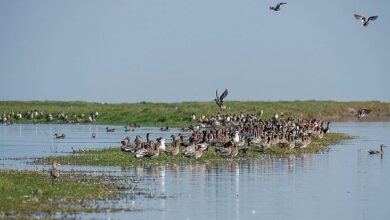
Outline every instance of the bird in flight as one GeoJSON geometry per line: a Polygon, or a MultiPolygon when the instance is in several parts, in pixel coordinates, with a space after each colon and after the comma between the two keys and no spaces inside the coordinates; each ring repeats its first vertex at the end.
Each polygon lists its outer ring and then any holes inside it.
{"type": "Polygon", "coordinates": [[[377,16],[371,16],[367,18],[363,16],[355,14],[354,13],[354,17],[362,22],[362,24],[364,27],[368,26],[369,22],[369,21],[373,21],[377,19],[379,17],[377,16]]]}
{"type": "Polygon", "coordinates": [[[358,120],[359,119],[365,116],[371,112],[373,110],[362,108],[364,109],[359,109],[356,116],[357,116],[358,120]]]}
{"type": "Polygon", "coordinates": [[[218,90],[216,90],[216,96],[215,101],[219,108],[222,110],[226,108],[223,103],[223,99],[228,95],[228,91],[226,88],[225,90],[221,95],[220,97],[218,94],[218,90]]]}
{"type": "Polygon", "coordinates": [[[277,4],[275,7],[271,6],[269,8],[270,10],[279,11],[282,4],[283,5],[288,3],[280,2],[278,3],[277,4]]]}

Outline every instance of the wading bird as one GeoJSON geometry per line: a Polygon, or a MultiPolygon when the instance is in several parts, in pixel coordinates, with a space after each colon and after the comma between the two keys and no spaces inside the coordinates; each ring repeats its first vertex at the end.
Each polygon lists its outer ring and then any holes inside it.
{"type": "Polygon", "coordinates": [[[218,106],[220,109],[221,110],[222,110],[226,108],[223,103],[223,99],[228,95],[228,91],[226,88],[225,90],[220,97],[218,94],[218,90],[216,90],[216,96],[215,101],[218,106]]]}
{"type": "Polygon", "coordinates": [[[277,4],[275,7],[271,6],[269,8],[270,10],[279,11],[282,4],[283,5],[288,3],[280,2],[278,3],[277,4]]]}
{"type": "Polygon", "coordinates": [[[373,21],[377,19],[379,17],[377,16],[371,16],[367,18],[363,16],[355,14],[354,13],[354,17],[362,22],[362,24],[364,27],[368,26],[369,22],[369,21],[373,21]]]}

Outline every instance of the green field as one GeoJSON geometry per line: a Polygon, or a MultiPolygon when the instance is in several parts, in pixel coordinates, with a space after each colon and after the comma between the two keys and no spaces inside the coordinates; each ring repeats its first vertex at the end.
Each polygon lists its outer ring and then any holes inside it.
{"type": "MultiPolygon", "coordinates": [[[[215,115],[220,111],[214,102],[193,102],[171,103],[136,103],[110,104],[94,103],[78,101],[0,101],[0,114],[9,114],[11,111],[24,113],[36,110],[42,113],[42,116],[31,120],[23,119],[18,120],[12,119],[14,123],[42,123],[46,122],[45,115],[51,113],[55,119],[50,123],[62,123],[57,117],[59,113],[66,113],[71,120],[74,115],[86,115],[81,119],[81,123],[88,123],[88,115],[93,112],[99,112],[99,116],[97,120],[97,124],[118,124],[123,125],[137,123],[141,125],[158,126],[186,126],[192,123],[191,118],[192,113],[195,113],[197,117],[211,115],[215,115]]],[[[251,101],[225,101],[227,108],[223,113],[249,113],[258,114],[261,110],[265,111],[263,117],[269,118],[275,113],[283,112],[285,117],[291,116],[300,117],[316,117],[324,120],[339,121],[346,121],[357,120],[355,117],[356,111],[360,108],[368,108],[374,110],[367,117],[360,120],[379,121],[388,121],[390,118],[390,103],[385,103],[377,101],[357,102],[314,101],[277,101],[273,102],[251,101]]]]}

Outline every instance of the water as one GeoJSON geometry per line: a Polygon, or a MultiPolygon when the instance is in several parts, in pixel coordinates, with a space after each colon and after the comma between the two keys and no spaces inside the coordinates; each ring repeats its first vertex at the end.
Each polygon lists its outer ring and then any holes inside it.
{"type": "MultiPolygon", "coordinates": [[[[388,219],[390,215],[389,203],[390,199],[390,153],[381,156],[368,154],[366,150],[378,148],[380,144],[390,145],[390,122],[379,123],[337,123],[331,124],[332,131],[351,134],[359,137],[334,146],[328,153],[286,157],[264,158],[219,164],[208,164],[174,165],[154,167],[67,167],[67,169],[104,169],[120,175],[135,176],[144,180],[139,185],[150,190],[151,196],[136,197],[130,196],[125,199],[115,202],[115,206],[140,209],[144,211],[108,213],[82,213],[77,216],[82,218],[147,219],[300,219],[388,219]]],[[[106,134],[102,126],[95,141],[89,138],[93,126],[63,126],[39,125],[35,132],[33,125],[0,126],[0,157],[5,158],[60,154],[80,145],[93,146],[118,145],[118,140],[124,137],[125,133],[106,134]],[[64,143],[54,140],[51,133],[57,132],[62,129],[69,136],[69,140],[63,139],[64,143]],[[25,152],[22,146],[30,146],[25,152]]],[[[26,169],[34,167],[14,160],[2,159],[0,163],[0,169],[16,167],[26,169]],[[2,165],[3,161],[11,161],[2,165]]],[[[157,129],[148,128],[152,132],[161,132],[157,129]]],[[[163,133],[167,138],[170,133],[163,133]]],[[[384,151],[390,151],[390,147],[384,151]]]]}
{"type": "Polygon", "coordinates": [[[162,132],[159,128],[147,127],[136,128],[133,132],[125,132],[123,126],[89,125],[60,125],[30,124],[19,124],[10,126],[0,125],[0,169],[31,169],[32,167],[26,165],[25,160],[17,162],[14,160],[61,155],[72,152],[73,150],[92,148],[117,147],[121,146],[120,142],[124,137],[129,136],[134,140],[136,135],[140,135],[145,138],[146,133],[151,133],[150,138],[155,139],[159,137],[165,137],[169,143],[171,133],[180,133],[179,129],[172,129],[168,132],[162,132]],[[65,133],[66,139],[54,139],[54,133],[60,134],[65,133]],[[117,132],[106,132],[106,127],[115,128],[117,132]],[[92,133],[96,133],[96,138],[92,138],[92,133]]]}

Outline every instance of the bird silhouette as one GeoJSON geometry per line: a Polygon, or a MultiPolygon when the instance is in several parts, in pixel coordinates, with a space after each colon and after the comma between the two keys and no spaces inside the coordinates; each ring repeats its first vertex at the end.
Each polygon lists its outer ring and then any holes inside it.
{"type": "Polygon", "coordinates": [[[282,4],[283,5],[288,3],[280,2],[278,3],[277,4],[275,7],[271,6],[269,8],[270,10],[279,11],[282,4]]]}
{"type": "Polygon", "coordinates": [[[354,17],[362,22],[362,24],[364,27],[368,26],[369,22],[369,21],[373,21],[377,19],[379,17],[377,16],[371,16],[367,18],[363,16],[355,14],[354,13],[354,17]]]}
{"type": "Polygon", "coordinates": [[[228,91],[226,88],[225,90],[220,97],[218,94],[218,90],[216,90],[216,96],[215,101],[218,106],[220,109],[221,110],[222,110],[226,108],[223,103],[223,99],[228,95],[228,91]]]}

